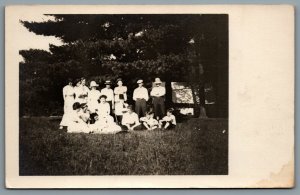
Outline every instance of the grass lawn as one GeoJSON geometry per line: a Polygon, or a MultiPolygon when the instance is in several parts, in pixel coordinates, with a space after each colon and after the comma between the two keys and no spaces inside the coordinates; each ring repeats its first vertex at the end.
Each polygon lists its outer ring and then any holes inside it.
{"type": "Polygon", "coordinates": [[[161,131],[138,131],[130,133],[112,135],[82,134],[71,134],[58,130],[59,121],[46,118],[20,118],[20,147],[19,152],[20,158],[20,175],[221,175],[228,174],[228,123],[227,119],[191,119],[183,123],[178,124],[175,130],[161,131]]]}

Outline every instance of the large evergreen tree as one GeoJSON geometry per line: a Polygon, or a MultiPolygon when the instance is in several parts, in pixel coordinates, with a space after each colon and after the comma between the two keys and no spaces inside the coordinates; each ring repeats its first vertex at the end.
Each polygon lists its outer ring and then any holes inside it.
{"type": "MultiPolygon", "coordinates": [[[[100,83],[107,79],[123,78],[129,88],[129,96],[136,85],[136,80],[140,78],[144,79],[147,86],[151,87],[151,81],[158,76],[167,82],[174,81],[186,81],[192,83],[195,99],[200,99],[197,105],[204,106],[203,86],[207,79],[217,87],[217,101],[224,103],[219,105],[220,116],[227,116],[228,85],[228,19],[226,15],[193,14],[185,15],[142,15],[128,14],[124,15],[52,15],[56,19],[43,22],[36,22],[20,21],[27,29],[39,35],[54,36],[62,40],[64,44],[60,46],[50,45],[50,52],[38,50],[19,51],[25,60],[20,65],[20,97],[21,114],[28,112],[39,115],[38,111],[49,108],[49,97],[52,101],[50,108],[62,107],[62,99],[60,91],[65,84],[67,78],[86,77],[90,80],[95,80],[100,83]],[[31,106],[38,102],[39,110],[31,106]]],[[[49,110],[49,114],[53,113],[55,109],[49,110]]]]}

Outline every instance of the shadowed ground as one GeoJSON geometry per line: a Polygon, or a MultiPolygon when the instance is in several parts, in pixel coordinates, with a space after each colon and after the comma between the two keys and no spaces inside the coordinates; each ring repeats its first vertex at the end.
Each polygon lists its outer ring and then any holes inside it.
{"type": "Polygon", "coordinates": [[[179,124],[175,130],[163,131],[141,131],[111,135],[79,134],[69,134],[57,129],[59,121],[46,118],[20,118],[20,175],[220,175],[228,174],[228,119],[190,119],[189,121],[179,124]]]}

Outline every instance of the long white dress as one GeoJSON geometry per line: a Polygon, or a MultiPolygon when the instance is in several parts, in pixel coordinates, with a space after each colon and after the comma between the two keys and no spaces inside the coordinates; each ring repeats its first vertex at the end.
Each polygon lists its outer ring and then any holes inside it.
{"type": "Polygon", "coordinates": [[[98,108],[99,103],[98,100],[101,94],[100,95],[100,91],[92,89],[92,90],[89,91],[88,96],[88,104],[87,102],[89,110],[93,113],[96,112],[96,111],[98,108]]]}
{"type": "Polygon", "coordinates": [[[123,115],[124,107],[124,101],[128,100],[127,99],[127,93],[126,95],[127,90],[127,87],[125,86],[117,86],[119,87],[115,87],[114,92],[115,96],[114,101],[115,99],[115,114],[119,116],[123,115]],[[123,95],[124,100],[120,99],[120,95],[123,95]]]}
{"type": "Polygon", "coordinates": [[[60,126],[68,126],[69,124],[70,118],[70,114],[73,110],[74,98],[74,93],[75,95],[74,88],[72,86],[68,85],[63,88],[64,106],[64,114],[61,121],[60,126]]]}

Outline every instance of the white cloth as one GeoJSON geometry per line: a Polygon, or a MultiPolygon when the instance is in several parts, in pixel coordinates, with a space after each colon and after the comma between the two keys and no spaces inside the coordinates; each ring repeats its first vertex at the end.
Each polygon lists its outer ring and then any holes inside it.
{"type": "Polygon", "coordinates": [[[117,86],[119,87],[115,87],[114,91],[115,97],[115,102],[118,102],[119,100],[119,95],[123,94],[124,98],[124,102],[125,101],[127,100],[127,96],[126,91],[127,93],[127,87],[125,86],[117,86]]]}
{"type": "Polygon", "coordinates": [[[174,115],[172,114],[173,115],[163,117],[163,119],[161,120],[168,122],[170,122],[174,125],[176,125],[176,119],[174,115]]]}
{"type": "Polygon", "coordinates": [[[114,93],[112,89],[104,88],[101,90],[101,95],[105,95],[107,97],[106,100],[107,101],[112,101],[113,103],[114,99],[114,93]]]}
{"type": "Polygon", "coordinates": [[[125,112],[126,110],[125,104],[123,100],[121,100],[115,103],[115,115],[116,115],[120,116],[124,114],[124,110],[125,112]]]}
{"type": "Polygon", "coordinates": [[[102,103],[100,102],[97,107],[96,109],[97,109],[96,113],[97,113],[99,117],[104,116],[106,116],[110,114],[110,107],[109,103],[105,102],[106,103],[102,103]]]}
{"type": "Polygon", "coordinates": [[[124,114],[122,120],[122,125],[130,124],[130,125],[134,124],[136,125],[140,124],[138,115],[134,112],[131,113],[131,114],[128,112],[124,114]]]}
{"type": "Polygon", "coordinates": [[[138,99],[145,99],[147,102],[149,98],[148,91],[145,87],[139,87],[135,89],[133,93],[133,100],[136,101],[138,99]]]}
{"type": "Polygon", "coordinates": [[[121,131],[121,127],[117,125],[114,121],[113,117],[109,115],[108,115],[104,117],[99,117],[99,119],[93,124],[91,126],[92,131],[97,134],[113,134],[118,132],[121,131]]]}
{"type": "Polygon", "coordinates": [[[140,120],[142,122],[144,122],[149,125],[150,128],[155,127],[153,126],[158,126],[158,121],[153,118],[141,117],[140,120]]]}
{"type": "Polygon", "coordinates": [[[88,104],[87,102],[89,110],[93,113],[96,112],[97,107],[98,109],[98,104],[99,104],[98,100],[101,94],[100,95],[100,91],[92,89],[92,90],[89,91],[88,96],[88,104]]]}
{"type": "Polygon", "coordinates": [[[151,96],[158,97],[164,96],[166,94],[166,90],[165,87],[160,86],[157,86],[153,87],[150,93],[151,96]]]}
{"type": "Polygon", "coordinates": [[[82,85],[78,87],[77,86],[75,87],[74,88],[76,98],[75,96],[75,102],[83,103],[87,103],[87,100],[89,89],[87,86],[82,86],[82,85]]]}
{"type": "Polygon", "coordinates": [[[82,112],[73,111],[70,115],[70,122],[67,131],[69,133],[78,133],[82,132],[85,133],[89,133],[90,131],[88,124],[82,120],[81,116],[82,112]]]}
{"type": "Polygon", "coordinates": [[[63,88],[64,110],[64,113],[61,121],[60,126],[68,126],[70,121],[70,114],[73,110],[74,98],[74,88],[72,86],[68,85],[63,88]]]}

